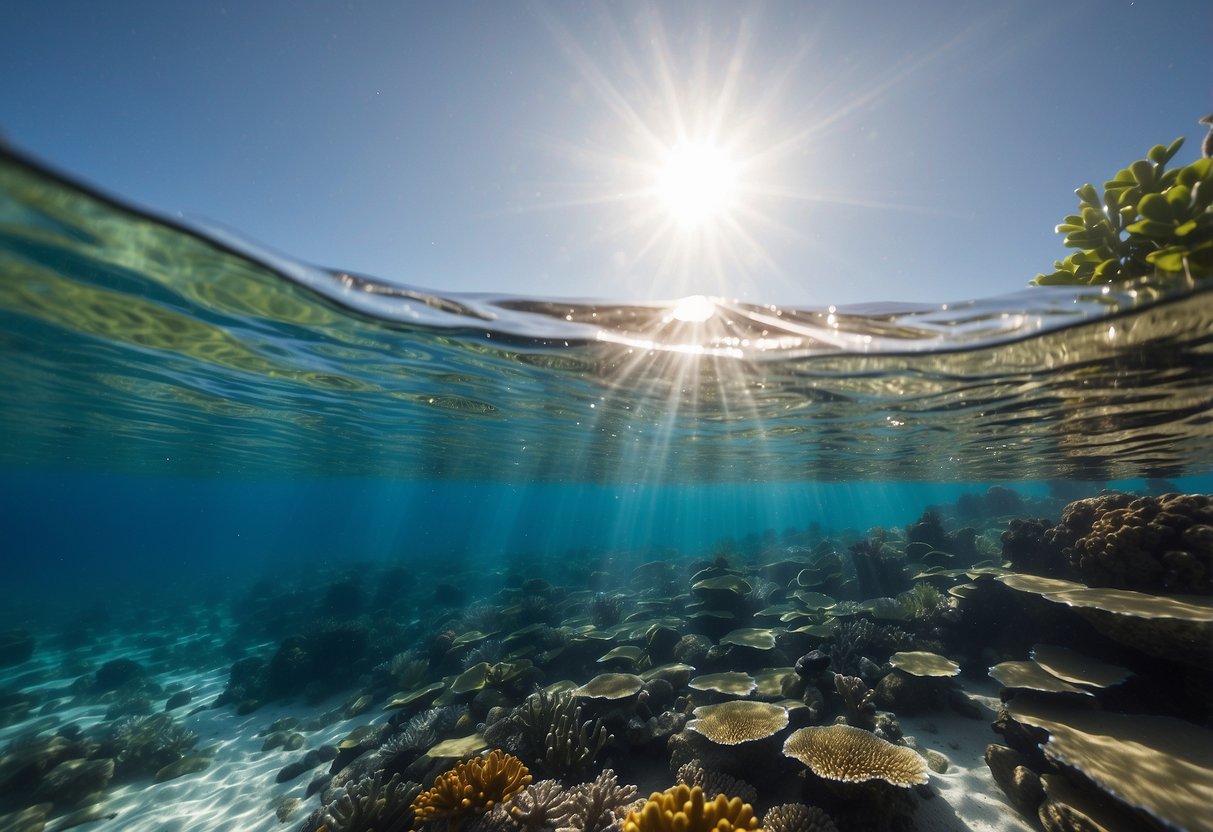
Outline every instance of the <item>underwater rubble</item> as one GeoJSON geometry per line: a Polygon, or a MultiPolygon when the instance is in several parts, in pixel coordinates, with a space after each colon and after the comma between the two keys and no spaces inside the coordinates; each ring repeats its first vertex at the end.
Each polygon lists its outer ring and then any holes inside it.
{"type": "MultiPolygon", "coordinates": [[[[557,559],[504,564],[493,574],[453,575],[449,563],[367,564],[254,584],[232,599],[207,648],[152,645],[90,665],[86,652],[60,644],[60,667],[14,677],[0,692],[0,828],[33,832],[109,817],[107,796],[117,785],[165,783],[207,772],[221,746],[192,729],[196,716],[229,712],[257,731],[258,759],[275,760],[279,796],[265,814],[300,831],[639,832],[910,830],[949,758],[904,731],[902,718],[947,714],[970,720],[987,719],[967,690],[995,681],[1002,705],[992,726],[984,761],[1008,808],[1045,829],[1213,829],[1213,516],[1213,497],[1104,493],[1068,502],[1031,500],[1002,487],[928,509],[907,527],[831,533],[817,527],[730,544],[704,557],[557,559]],[[225,666],[223,689],[205,697],[182,683],[163,683],[172,668],[225,666]],[[264,720],[277,703],[295,703],[306,716],[264,720]]],[[[25,631],[0,632],[0,652],[12,675],[50,649],[25,631]]]]}

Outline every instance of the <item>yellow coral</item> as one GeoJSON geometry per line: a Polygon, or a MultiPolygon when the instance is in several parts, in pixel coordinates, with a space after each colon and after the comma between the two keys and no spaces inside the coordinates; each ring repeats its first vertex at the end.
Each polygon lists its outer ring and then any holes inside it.
{"type": "Polygon", "coordinates": [[[654,792],[642,807],[629,813],[623,826],[623,832],[729,832],[760,829],[751,806],[736,797],[730,799],[721,793],[711,802],[706,801],[703,790],[698,786],[679,785],[664,792],[654,792]]]}
{"type": "Polygon", "coordinates": [[[495,749],[486,756],[473,758],[438,776],[431,789],[418,795],[414,800],[411,807],[416,825],[445,819],[453,830],[463,818],[486,813],[498,803],[514,795],[531,783],[532,777],[520,759],[495,749]]]}

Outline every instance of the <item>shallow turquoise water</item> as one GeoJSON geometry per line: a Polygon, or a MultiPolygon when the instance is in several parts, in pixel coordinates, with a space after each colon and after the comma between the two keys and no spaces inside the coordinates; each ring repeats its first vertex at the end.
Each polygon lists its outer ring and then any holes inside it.
{"type": "MultiPolygon", "coordinates": [[[[266,647],[289,631],[266,628],[255,644],[239,620],[260,598],[308,612],[324,587],[407,573],[401,597],[364,592],[415,630],[508,595],[536,577],[583,593],[625,586],[636,566],[660,560],[687,566],[719,557],[757,572],[766,563],[815,557],[902,532],[934,505],[953,523],[980,526],[974,562],[997,563],[1006,511],[964,512],[994,485],[1013,487],[1019,515],[1058,514],[1067,502],[1110,488],[1152,493],[1213,491],[1213,292],[1145,284],[1117,290],[1038,289],[984,301],[799,310],[721,300],[643,304],[449,295],[295,263],[219,233],[186,228],[105,198],[13,155],[0,157],[0,533],[6,594],[0,627],[34,631],[40,644],[65,642],[59,674],[93,666],[71,651],[104,632],[104,656],[209,631],[212,644],[191,658],[216,690],[231,656],[266,647]]],[[[50,658],[17,682],[48,684],[50,658]]],[[[183,658],[163,654],[161,666],[181,672],[183,658]]]]}
{"type": "Polygon", "coordinates": [[[1121,292],[1039,289],[979,303],[813,310],[747,306],[722,300],[695,307],[441,295],[287,261],[218,235],[212,240],[91,193],[12,156],[0,161],[0,483],[10,507],[0,531],[30,578],[47,569],[59,581],[103,567],[117,576],[167,562],[165,570],[315,557],[391,557],[410,552],[492,558],[571,550],[708,551],[716,541],[819,523],[836,529],[906,524],[927,506],[1002,481],[1039,494],[1068,480],[1089,493],[1111,480],[1206,478],[1213,468],[1209,389],[1213,294],[1144,288],[1121,292]]]}

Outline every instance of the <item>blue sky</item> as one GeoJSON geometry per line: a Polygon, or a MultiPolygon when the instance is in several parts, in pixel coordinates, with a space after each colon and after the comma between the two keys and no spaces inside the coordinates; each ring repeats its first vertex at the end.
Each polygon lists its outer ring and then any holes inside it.
{"type": "Polygon", "coordinates": [[[295,258],[445,291],[623,299],[667,298],[699,293],[797,305],[890,300],[945,301],[1015,292],[1065,252],[1051,228],[1074,206],[1073,189],[1085,181],[1100,182],[1159,142],[1189,136],[1181,160],[1193,158],[1204,130],[1195,121],[1213,108],[1213,8],[1206,2],[812,2],[782,3],[302,3],[7,3],[0,40],[0,129],[10,142],[67,171],[163,212],[214,222],[295,258]],[[673,220],[655,189],[669,148],[688,143],[723,148],[734,162],[733,195],[712,219],[691,229],[673,220]]]}

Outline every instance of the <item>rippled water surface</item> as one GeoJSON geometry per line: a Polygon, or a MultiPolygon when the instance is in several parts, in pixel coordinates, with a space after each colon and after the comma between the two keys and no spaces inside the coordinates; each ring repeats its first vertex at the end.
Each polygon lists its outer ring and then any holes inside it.
{"type": "Polygon", "coordinates": [[[688,482],[780,480],[966,480],[1165,477],[1207,473],[1213,456],[1210,420],[1213,294],[1190,289],[1033,289],[993,300],[943,305],[891,305],[801,310],[714,300],[635,305],[485,296],[450,296],[286,261],[215,234],[204,236],[112,202],[10,155],[0,159],[0,465],[234,476],[368,475],[410,479],[459,478],[511,482],[688,482]]]}

